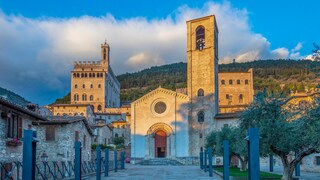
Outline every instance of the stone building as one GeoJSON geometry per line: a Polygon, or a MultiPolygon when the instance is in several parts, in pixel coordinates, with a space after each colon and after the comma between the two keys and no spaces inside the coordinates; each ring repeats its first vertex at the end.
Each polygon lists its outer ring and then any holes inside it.
{"type": "Polygon", "coordinates": [[[92,143],[93,144],[98,144],[109,145],[113,143],[112,141],[113,135],[113,127],[110,126],[112,125],[107,124],[104,122],[99,122],[91,126],[93,130],[94,137],[92,143]]]}
{"type": "Polygon", "coordinates": [[[33,121],[32,123],[34,127],[37,132],[37,136],[39,140],[37,144],[37,160],[41,160],[41,156],[45,154],[48,156],[48,161],[72,161],[75,155],[75,151],[74,147],[76,141],[80,141],[82,144],[82,160],[86,161],[91,160],[91,143],[93,136],[93,132],[86,118],[80,116],[76,117],[62,116],[54,116],[52,117],[48,117],[48,121],[33,121]]]}
{"type": "Polygon", "coordinates": [[[23,137],[23,129],[32,129],[32,122],[36,121],[43,122],[47,121],[46,117],[41,116],[37,113],[28,109],[24,106],[20,104],[16,103],[0,96],[0,161],[22,161],[22,151],[23,143],[21,140],[23,137]]]}
{"type": "Polygon", "coordinates": [[[253,70],[249,68],[248,72],[219,72],[218,76],[219,82],[219,113],[231,113],[238,112],[244,110],[245,107],[253,101],[254,92],[253,87],[253,70]]]}
{"type": "Polygon", "coordinates": [[[125,142],[123,143],[127,146],[130,142],[130,125],[128,121],[127,123],[127,121],[123,119],[118,119],[120,120],[114,121],[112,122],[113,130],[113,138],[118,137],[123,137],[125,142]]]}
{"type": "Polygon", "coordinates": [[[103,112],[104,108],[120,107],[120,84],[117,79],[111,68],[110,63],[110,48],[106,42],[101,45],[101,61],[91,61],[75,62],[73,71],[71,73],[71,104],[91,104],[94,108],[94,112],[103,112]]]}
{"type": "Polygon", "coordinates": [[[56,104],[51,106],[53,113],[54,116],[82,116],[86,117],[89,123],[92,124],[94,123],[95,115],[93,111],[93,106],[89,104],[56,104]]]}
{"type": "Polygon", "coordinates": [[[168,90],[160,87],[135,101],[131,105],[131,155],[134,163],[144,159],[157,158],[165,157],[182,161],[186,164],[197,163],[200,150],[204,148],[205,144],[205,137],[213,130],[226,124],[228,125],[234,123],[237,119],[233,105],[245,105],[250,103],[253,98],[252,71],[235,73],[223,73],[219,79],[220,73],[218,73],[218,29],[215,17],[216,16],[213,15],[187,21],[187,89],[174,91],[168,90]],[[226,93],[235,96],[240,96],[242,92],[242,101],[234,102],[231,104],[225,103],[226,93]],[[232,84],[224,85],[218,83],[223,80],[232,80],[232,84]],[[219,111],[219,101],[222,96],[221,103],[225,109],[219,111]],[[229,114],[222,114],[226,112],[233,112],[229,114]]]}

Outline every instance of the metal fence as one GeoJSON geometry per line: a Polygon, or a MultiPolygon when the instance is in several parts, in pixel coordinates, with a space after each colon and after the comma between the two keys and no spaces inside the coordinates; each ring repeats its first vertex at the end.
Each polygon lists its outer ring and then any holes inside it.
{"type": "Polygon", "coordinates": [[[125,154],[124,150],[123,152],[113,151],[109,152],[109,148],[104,150],[105,157],[101,157],[101,151],[99,145],[96,150],[97,156],[95,160],[89,161],[81,161],[81,142],[76,142],[75,149],[75,156],[74,161],[46,161],[36,162],[35,157],[36,142],[35,137],[36,137],[34,131],[28,130],[24,130],[23,158],[22,162],[5,161],[3,162],[0,161],[0,180],[19,180],[21,179],[26,180],[37,179],[41,180],[72,179],[81,179],[88,176],[96,176],[97,179],[101,179],[102,172],[104,176],[108,176],[108,172],[111,171],[117,172],[118,169],[124,169],[125,154]]]}

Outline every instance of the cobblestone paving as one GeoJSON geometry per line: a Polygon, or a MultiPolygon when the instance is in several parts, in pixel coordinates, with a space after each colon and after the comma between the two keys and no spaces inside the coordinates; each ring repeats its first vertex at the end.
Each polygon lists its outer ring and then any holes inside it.
{"type": "MultiPolygon", "coordinates": [[[[209,179],[220,180],[222,179],[215,174],[210,179],[208,172],[202,172],[198,166],[148,166],[134,165],[130,165],[126,164],[126,169],[124,170],[120,170],[116,173],[112,172],[109,172],[109,176],[107,177],[103,177],[103,174],[101,179],[122,180],[178,180],[204,180],[209,179]]],[[[90,180],[94,180],[96,178],[90,178],[90,180]]]]}

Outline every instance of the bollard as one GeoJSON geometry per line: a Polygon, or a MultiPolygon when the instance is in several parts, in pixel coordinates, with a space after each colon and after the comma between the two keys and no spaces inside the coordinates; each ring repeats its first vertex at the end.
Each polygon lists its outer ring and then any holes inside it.
{"type": "Polygon", "coordinates": [[[74,164],[75,162],[74,168],[75,176],[75,180],[81,180],[81,175],[82,177],[81,172],[81,151],[82,147],[81,146],[81,142],[77,141],[75,144],[75,157],[74,164]]]}
{"type": "Polygon", "coordinates": [[[247,179],[251,180],[255,180],[260,179],[260,171],[259,152],[259,129],[257,128],[250,128],[248,134],[247,140],[249,140],[248,143],[248,154],[249,160],[248,164],[249,170],[248,168],[249,178],[247,179]]]}
{"type": "Polygon", "coordinates": [[[213,176],[213,172],[212,157],[212,151],[213,151],[212,147],[209,147],[208,152],[209,166],[209,177],[212,177],[213,176]]]}
{"type": "Polygon", "coordinates": [[[24,130],[23,149],[23,162],[22,179],[27,180],[31,180],[35,179],[35,175],[36,157],[36,145],[37,141],[36,137],[37,137],[36,131],[28,130],[24,130]]]}
{"type": "MultiPolygon", "coordinates": [[[[297,163],[295,167],[295,176],[300,176],[300,163],[297,163]]],[[[297,156],[297,154],[299,153],[295,152],[295,156],[297,156]]]]}
{"type": "Polygon", "coordinates": [[[124,169],[124,158],[125,160],[124,155],[124,151],[122,151],[121,154],[121,161],[120,159],[121,163],[121,169],[124,169]]]}
{"type": "Polygon", "coordinates": [[[203,169],[203,150],[201,148],[200,155],[200,169],[203,169]]]}
{"type": "Polygon", "coordinates": [[[101,180],[101,148],[102,147],[98,146],[96,148],[96,180],[101,180]]]}
{"type": "Polygon", "coordinates": [[[273,166],[274,164],[273,159],[273,155],[269,155],[269,168],[270,172],[273,172],[273,166]]]}
{"type": "Polygon", "coordinates": [[[114,172],[117,172],[117,150],[114,150],[114,164],[115,168],[114,166],[114,172]]]}
{"type": "Polygon", "coordinates": [[[109,150],[107,147],[105,150],[105,160],[104,164],[105,168],[105,175],[103,176],[107,177],[108,176],[109,168],[109,150]]]}
{"type": "Polygon", "coordinates": [[[125,169],[125,163],[126,155],[126,151],[124,151],[124,160],[123,169],[125,169]]]}
{"type": "Polygon", "coordinates": [[[207,172],[207,150],[205,150],[204,153],[204,171],[207,172]]]}
{"type": "Polygon", "coordinates": [[[229,180],[229,142],[228,140],[224,140],[223,143],[223,180],[229,180]]]}

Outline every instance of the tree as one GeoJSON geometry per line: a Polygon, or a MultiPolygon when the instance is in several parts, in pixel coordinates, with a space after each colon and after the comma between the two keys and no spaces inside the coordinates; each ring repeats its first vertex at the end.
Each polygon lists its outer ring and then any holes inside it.
{"type": "Polygon", "coordinates": [[[238,157],[241,163],[240,171],[244,171],[247,169],[248,157],[248,153],[246,145],[247,143],[245,139],[244,140],[245,134],[242,134],[242,131],[237,127],[225,127],[220,131],[214,131],[210,133],[210,134],[207,138],[207,142],[206,147],[210,147],[210,146],[214,147],[214,153],[221,155],[223,154],[223,148],[222,143],[223,145],[223,140],[229,140],[230,144],[230,155],[238,157]]]}
{"type": "Polygon", "coordinates": [[[278,97],[267,97],[265,94],[261,93],[257,95],[255,100],[247,110],[242,113],[239,125],[241,129],[246,130],[252,127],[256,127],[260,129],[260,143],[263,155],[269,151],[279,156],[281,159],[284,169],[282,180],[292,180],[292,175],[296,165],[298,163],[306,156],[320,151],[320,142],[318,139],[320,136],[320,109],[319,105],[320,99],[316,99],[306,108],[304,110],[291,108],[283,106],[283,101],[278,97]],[[293,156],[296,151],[296,156],[293,156]]]}
{"type": "Polygon", "coordinates": [[[124,143],[125,141],[123,137],[116,137],[113,139],[113,143],[116,145],[116,149],[124,148],[124,143]]]}

